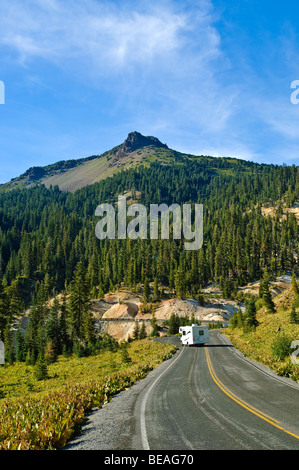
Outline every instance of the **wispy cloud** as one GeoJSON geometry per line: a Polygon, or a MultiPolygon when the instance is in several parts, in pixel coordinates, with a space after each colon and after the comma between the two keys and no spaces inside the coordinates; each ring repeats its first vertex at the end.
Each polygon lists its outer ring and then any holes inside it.
{"type": "MultiPolygon", "coordinates": [[[[233,110],[236,88],[219,83],[219,71],[226,68],[226,58],[221,49],[221,38],[214,24],[214,13],[210,0],[200,0],[186,6],[189,2],[184,2],[184,8],[180,8],[180,3],[168,1],[139,2],[138,6],[129,2],[102,2],[94,0],[87,0],[83,2],[58,0],[29,0],[22,4],[17,0],[3,0],[1,8],[2,14],[0,29],[0,46],[5,47],[17,53],[16,57],[24,67],[29,67],[35,60],[52,63],[66,71],[86,77],[104,89],[117,85],[118,92],[134,98],[135,114],[140,116],[142,109],[138,110],[138,103],[150,107],[150,103],[156,103],[162,120],[167,118],[169,128],[174,125],[174,121],[184,123],[188,115],[188,121],[198,126],[216,131],[224,126],[233,110]],[[96,82],[99,78],[104,81],[96,82]]],[[[152,110],[146,115],[150,118],[152,110]]]]}
{"type": "Polygon", "coordinates": [[[72,0],[66,1],[56,0],[46,1],[32,0],[22,3],[16,0],[3,1],[1,6],[2,18],[1,22],[0,43],[16,50],[23,63],[38,58],[53,61],[62,66],[65,60],[78,59],[85,59],[91,61],[97,72],[103,73],[112,67],[123,67],[127,64],[151,62],[156,58],[171,52],[180,46],[180,33],[186,29],[186,18],[162,7],[151,12],[130,10],[123,7],[117,7],[113,2],[107,3],[90,0],[79,2],[72,0]]]}
{"type": "MultiPolygon", "coordinates": [[[[219,25],[219,10],[215,11],[214,0],[91,0],[78,1],[70,0],[1,0],[0,47],[2,59],[20,73],[20,82],[40,89],[48,104],[55,95],[56,112],[64,91],[78,103],[72,103],[72,109],[81,109],[84,92],[91,109],[97,105],[100,111],[94,111],[91,125],[107,127],[107,133],[113,127],[118,132],[136,130],[157,136],[178,150],[219,155],[232,155],[255,160],[261,159],[266,140],[268,152],[275,150],[278,159],[280,153],[296,155],[299,106],[293,108],[289,101],[291,80],[299,79],[298,58],[295,31],[286,23],[275,38],[266,35],[258,50],[252,47],[248,33],[244,31],[238,41],[238,31],[225,22],[219,25]],[[56,87],[62,76],[65,81],[63,92],[51,92],[51,87],[56,87]],[[289,81],[286,70],[293,74],[289,81]],[[78,96],[79,87],[83,94],[78,96]],[[274,143],[280,136],[280,143],[274,143]]],[[[66,126],[64,120],[61,124],[63,130],[66,126]]]]}

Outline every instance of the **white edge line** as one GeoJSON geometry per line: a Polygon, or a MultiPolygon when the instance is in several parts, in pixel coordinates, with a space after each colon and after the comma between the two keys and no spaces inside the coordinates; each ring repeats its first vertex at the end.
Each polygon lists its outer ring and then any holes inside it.
{"type": "Polygon", "coordinates": [[[146,393],[142,401],[141,406],[140,428],[142,445],[143,446],[143,450],[150,450],[149,444],[147,436],[146,426],[145,419],[145,414],[146,404],[149,394],[156,384],[160,379],[176,362],[180,357],[184,349],[184,346],[181,350],[181,351],[177,357],[156,379],[149,388],[146,393]]]}

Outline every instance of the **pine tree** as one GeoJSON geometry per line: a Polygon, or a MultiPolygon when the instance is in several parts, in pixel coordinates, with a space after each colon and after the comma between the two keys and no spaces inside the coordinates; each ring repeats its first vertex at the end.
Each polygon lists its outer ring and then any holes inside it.
{"type": "Polygon", "coordinates": [[[231,317],[230,322],[232,328],[242,328],[244,324],[244,316],[242,311],[240,307],[237,312],[231,317]]]}
{"type": "Polygon", "coordinates": [[[34,303],[30,309],[28,326],[26,330],[25,341],[27,354],[26,361],[30,360],[30,363],[35,363],[39,354],[44,352],[45,347],[46,343],[46,320],[48,312],[44,299],[44,295],[43,284],[37,292],[37,297],[34,303]]]}
{"type": "Polygon", "coordinates": [[[12,333],[10,321],[7,321],[7,323],[4,332],[4,337],[5,355],[5,359],[7,363],[12,364],[15,362],[15,354],[13,342],[13,335],[12,333]]]}
{"type": "Polygon", "coordinates": [[[158,336],[158,327],[156,319],[154,312],[152,315],[151,324],[152,331],[151,332],[151,336],[154,337],[158,336]]]}
{"type": "Polygon", "coordinates": [[[21,362],[25,361],[26,357],[25,343],[24,336],[21,330],[21,326],[19,323],[16,335],[16,360],[17,362],[21,362]]]}
{"type": "Polygon", "coordinates": [[[29,235],[23,233],[22,237],[23,241],[21,248],[23,265],[23,272],[25,277],[29,279],[31,279],[33,276],[34,269],[34,265],[33,261],[34,259],[32,247],[32,243],[31,239],[29,235]]]}
{"type": "Polygon", "coordinates": [[[257,319],[257,313],[256,309],[255,300],[256,299],[252,298],[246,303],[246,309],[245,313],[246,317],[246,322],[247,326],[255,328],[259,325],[259,323],[257,319]]]}
{"type": "Polygon", "coordinates": [[[299,295],[299,289],[298,284],[296,280],[296,275],[294,271],[292,272],[291,283],[293,291],[293,292],[295,295],[295,296],[299,295]]]}
{"type": "Polygon", "coordinates": [[[154,280],[153,295],[153,300],[155,301],[159,300],[160,296],[159,286],[157,277],[156,276],[154,280]]]}
{"type": "Polygon", "coordinates": [[[59,354],[63,353],[66,354],[69,350],[70,352],[70,342],[68,333],[67,322],[67,304],[66,291],[64,291],[62,297],[62,303],[60,307],[59,326],[59,340],[60,338],[59,345],[60,345],[59,354]]]}
{"type": "Polygon", "coordinates": [[[290,316],[290,323],[294,324],[298,324],[299,322],[298,313],[297,315],[296,309],[294,304],[291,309],[290,316]]]}
{"type": "Polygon", "coordinates": [[[140,339],[140,330],[139,323],[136,319],[135,324],[135,326],[133,332],[133,339],[136,340],[140,339]]]}
{"type": "Polygon", "coordinates": [[[61,350],[60,340],[59,323],[58,315],[59,305],[58,301],[55,297],[52,309],[51,307],[48,320],[46,324],[46,331],[47,351],[46,356],[49,362],[56,362],[58,358],[59,353],[61,350]]]}
{"type": "Polygon", "coordinates": [[[20,292],[19,290],[17,281],[13,281],[11,286],[9,286],[6,290],[8,301],[8,308],[10,320],[11,322],[15,321],[15,320],[19,314],[21,309],[22,309],[22,302],[20,292]]]}
{"type": "Polygon", "coordinates": [[[83,263],[79,262],[76,268],[73,281],[71,285],[70,296],[68,303],[68,309],[70,317],[70,324],[71,334],[70,334],[73,345],[75,345],[79,342],[83,342],[87,347],[94,343],[95,337],[95,332],[94,323],[91,312],[89,298],[89,289],[85,269],[83,263]]]}
{"type": "Polygon", "coordinates": [[[1,278],[0,280],[0,340],[4,341],[4,331],[6,327],[7,321],[9,317],[9,308],[7,296],[4,290],[4,288],[1,278]]]}
{"type": "Polygon", "coordinates": [[[205,302],[204,294],[200,291],[202,290],[198,290],[197,295],[197,299],[198,303],[200,306],[204,306],[205,302]]]}
{"type": "Polygon", "coordinates": [[[142,322],[142,324],[140,330],[139,338],[140,340],[145,339],[147,335],[146,336],[145,322],[142,322]]]}
{"type": "Polygon", "coordinates": [[[128,342],[127,344],[126,342],[121,345],[121,354],[122,362],[125,364],[129,364],[133,361],[132,360],[130,356],[128,350],[128,342]]]}
{"type": "Polygon", "coordinates": [[[175,314],[172,314],[169,320],[168,333],[170,335],[174,335],[178,333],[179,331],[180,322],[180,318],[175,314]]]}
{"type": "Polygon", "coordinates": [[[146,303],[149,301],[150,295],[150,289],[148,277],[145,277],[144,284],[143,298],[143,302],[146,303]]]}
{"type": "Polygon", "coordinates": [[[266,270],[265,268],[263,277],[260,283],[259,294],[259,298],[260,296],[263,300],[266,307],[270,313],[275,313],[276,309],[275,310],[275,305],[272,299],[272,296],[270,290],[270,281],[267,268],[266,270]]]}
{"type": "Polygon", "coordinates": [[[177,297],[181,299],[183,299],[186,295],[186,286],[185,273],[181,267],[177,270],[177,271],[175,275],[175,292],[177,297]]]}
{"type": "Polygon", "coordinates": [[[39,355],[36,363],[34,372],[36,380],[40,381],[48,378],[48,371],[47,362],[43,353],[40,353],[39,355]]]}

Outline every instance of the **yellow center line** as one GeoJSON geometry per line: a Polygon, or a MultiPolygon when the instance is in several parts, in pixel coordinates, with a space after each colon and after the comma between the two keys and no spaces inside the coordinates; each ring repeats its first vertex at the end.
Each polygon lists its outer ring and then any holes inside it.
{"type": "Polygon", "coordinates": [[[234,401],[244,408],[260,418],[286,433],[298,439],[299,439],[299,436],[287,430],[279,425],[280,422],[273,418],[258,410],[250,405],[230,391],[219,379],[216,374],[212,365],[209,353],[207,348],[205,348],[207,363],[210,374],[214,381],[221,390],[234,401]]]}
{"type": "Polygon", "coordinates": [[[249,404],[229,390],[220,380],[216,375],[213,367],[211,361],[208,351],[206,350],[207,360],[209,369],[212,376],[212,377],[219,387],[228,395],[236,401],[241,404],[241,402],[246,409],[250,408],[250,412],[252,410],[270,420],[275,422],[280,423],[280,422],[253,407],[253,406],[249,404]]]}

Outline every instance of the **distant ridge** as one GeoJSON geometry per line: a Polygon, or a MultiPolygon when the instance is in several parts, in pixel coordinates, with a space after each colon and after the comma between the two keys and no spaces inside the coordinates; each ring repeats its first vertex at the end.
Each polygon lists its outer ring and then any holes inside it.
{"type": "MultiPolygon", "coordinates": [[[[134,131],[129,133],[127,137],[123,143],[101,154],[78,159],[61,160],[49,165],[43,167],[39,166],[29,168],[26,172],[7,183],[0,185],[0,191],[7,191],[14,188],[28,188],[38,184],[43,184],[48,188],[58,186],[61,191],[74,192],[79,189],[113,176],[117,173],[143,165],[148,166],[155,162],[165,165],[176,164],[185,160],[193,161],[196,160],[204,162],[218,160],[208,156],[199,156],[184,154],[175,150],[171,149],[157,138],[152,136],[144,136],[140,132],[134,131]]],[[[228,159],[231,161],[236,161],[238,165],[242,165],[241,161],[236,159],[228,159]]],[[[248,162],[244,165],[247,169],[248,162]]]]}
{"type": "MultiPolygon", "coordinates": [[[[72,192],[85,186],[95,183],[120,171],[131,167],[141,163],[146,159],[151,158],[151,155],[162,151],[167,152],[167,158],[173,158],[173,152],[157,138],[152,136],[144,136],[140,132],[134,131],[129,133],[127,137],[123,143],[105,152],[101,155],[95,155],[79,159],[61,160],[49,165],[43,167],[39,166],[32,167],[19,176],[13,178],[10,182],[0,185],[0,189],[4,190],[11,189],[15,187],[29,187],[36,184],[45,184],[46,187],[58,185],[61,190],[72,192]]],[[[165,155],[160,155],[162,162],[165,155]]]]}

